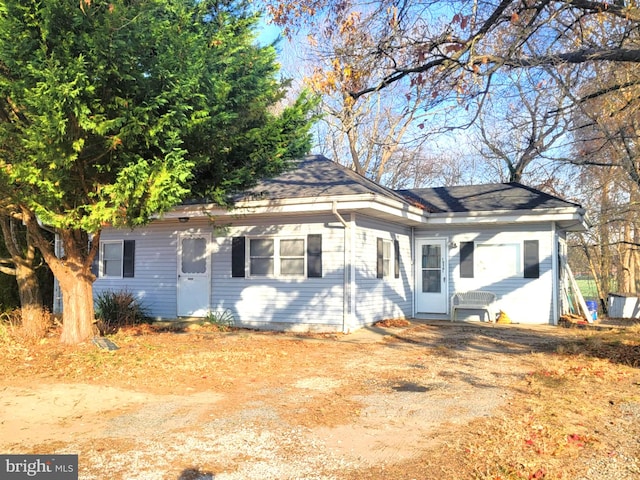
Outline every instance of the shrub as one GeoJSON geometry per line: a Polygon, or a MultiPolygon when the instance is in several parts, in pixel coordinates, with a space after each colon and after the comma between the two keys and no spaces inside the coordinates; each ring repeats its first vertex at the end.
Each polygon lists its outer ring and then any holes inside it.
{"type": "Polygon", "coordinates": [[[232,311],[229,308],[224,310],[216,311],[212,311],[208,313],[205,320],[210,323],[214,325],[221,331],[226,331],[235,325],[235,318],[232,311]]]}
{"type": "Polygon", "coordinates": [[[106,291],[99,294],[96,299],[96,315],[97,319],[96,324],[101,335],[115,333],[122,327],[135,325],[148,322],[149,318],[147,314],[146,309],[138,299],[131,293],[127,291],[106,291]]]}

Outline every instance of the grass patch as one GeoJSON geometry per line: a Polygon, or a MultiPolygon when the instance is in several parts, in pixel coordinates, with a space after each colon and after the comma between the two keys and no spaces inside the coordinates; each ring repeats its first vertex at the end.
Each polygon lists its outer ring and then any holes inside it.
{"type": "Polygon", "coordinates": [[[595,281],[591,279],[577,279],[576,282],[580,291],[585,299],[598,299],[598,292],[596,286],[595,281]]]}

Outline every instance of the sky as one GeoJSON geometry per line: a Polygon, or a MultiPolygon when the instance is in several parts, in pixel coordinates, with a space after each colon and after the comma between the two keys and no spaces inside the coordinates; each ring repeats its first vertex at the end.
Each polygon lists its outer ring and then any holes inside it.
{"type": "Polygon", "coordinates": [[[280,28],[272,24],[266,23],[264,19],[261,20],[258,27],[261,31],[257,39],[260,45],[268,45],[278,38],[281,32],[280,28]]]}

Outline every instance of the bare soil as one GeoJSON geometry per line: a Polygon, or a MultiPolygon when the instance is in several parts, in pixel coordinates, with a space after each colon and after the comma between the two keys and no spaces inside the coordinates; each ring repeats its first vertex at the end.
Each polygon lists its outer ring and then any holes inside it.
{"type": "Polygon", "coordinates": [[[55,334],[37,345],[5,340],[0,355],[0,450],[4,453],[78,453],[81,479],[485,479],[611,479],[640,478],[640,329],[589,329],[438,322],[398,324],[392,322],[348,335],[298,335],[236,330],[221,332],[212,327],[193,327],[180,331],[162,331],[149,326],[124,330],[109,338],[121,348],[110,352],[90,343],[71,347],[60,344],[55,334]]]}

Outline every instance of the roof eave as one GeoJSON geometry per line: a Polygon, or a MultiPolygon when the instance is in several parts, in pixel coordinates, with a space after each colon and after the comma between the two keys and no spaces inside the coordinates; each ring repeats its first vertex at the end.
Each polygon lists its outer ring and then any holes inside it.
{"type": "Polygon", "coordinates": [[[292,198],[269,200],[251,200],[239,201],[231,209],[226,209],[214,204],[199,204],[179,206],[162,216],[168,219],[184,217],[196,218],[201,217],[236,217],[246,215],[320,213],[334,212],[334,208],[343,211],[361,211],[365,210],[373,213],[377,212],[385,216],[397,217],[413,224],[422,224],[426,222],[423,210],[395,199],[376,194],[360,194],[356,195],[292,198]]]}
{"type": "Polygon", "coordinates": [[[435,213],[430,214],[428,223],[431,225],[449,225],[488,224],[529,223],[552,222],[564,225],[580,224],[579,231],[584,231],[588,228],[583,209],[576,207],[566,207],[562,208],[540,209],[527,211],[523,210],[501,210],[474,212],[457,212],[435,213]]]}

